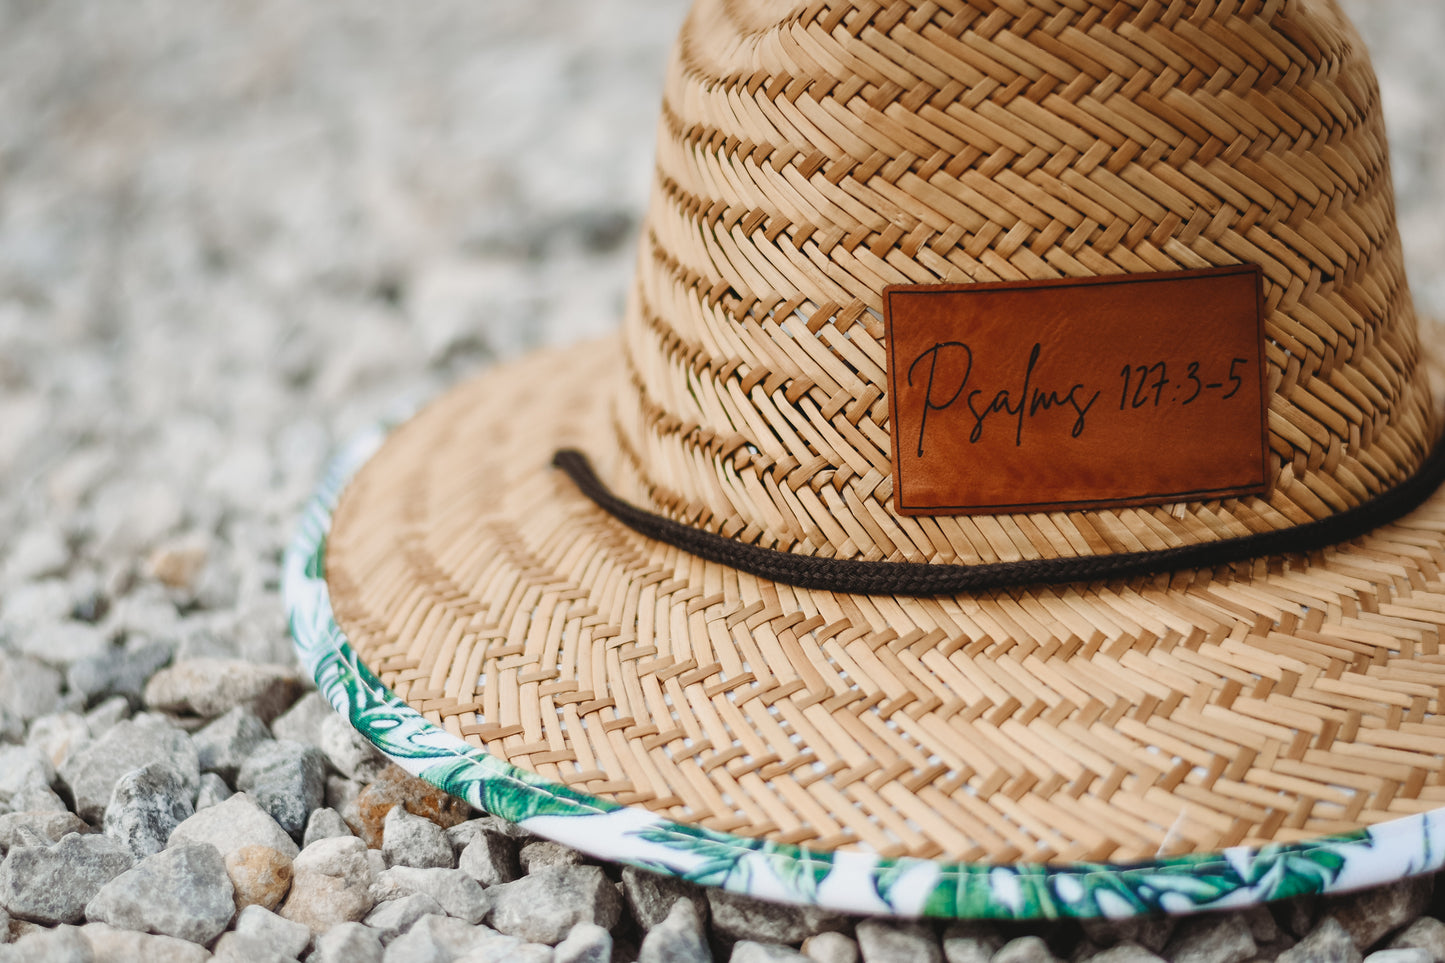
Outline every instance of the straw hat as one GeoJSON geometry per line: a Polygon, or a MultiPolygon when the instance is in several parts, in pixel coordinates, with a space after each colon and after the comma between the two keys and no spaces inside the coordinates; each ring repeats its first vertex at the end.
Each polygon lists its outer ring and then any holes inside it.
{"type": "Polygon", "coordinates": [[[1437,868],[1445,858],[1444,513],[1438,431],[1399,250],[1378,92],[1360,40],[1331,0],[918,0],[896,2],[697,0],[674,51],[662,107],[656,176],[629,307],[618,337],[516,361],[455,389],[396,430],[358,440],[327,477],[287,563],[289,604],[298,646],[330,700],[394,760],[473,804],[592,853],[738,891],[861,912],[955,916],[1092,916],[1195,909],[1357,887],[1437,868]]]}

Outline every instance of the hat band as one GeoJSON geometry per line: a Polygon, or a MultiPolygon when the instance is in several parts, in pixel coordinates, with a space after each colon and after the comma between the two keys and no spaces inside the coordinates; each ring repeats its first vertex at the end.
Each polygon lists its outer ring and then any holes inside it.
{"type": "Polygon", "coordinates": [[[1438,440],[1417,471],[1398,484],[1363,503],[1332,516],[1290,528],[1171,548],[1109,555],[966,564],[824,558],[765,548],[697,529],[639,507],[618,497],[598,478],[585,454],[572,448],[556,451],[552,464],[563,471],[589,499],[620,522],[644,536],[684,550],[690,554],[765,579],[804,588],[853,594],[927,597],[1032,585],[1051,585],[1122,578],[1222,565],[1259,557],[1311,551],[1352,539],[1417,509],[1445,480],[1445,440],[1438,440]]]}

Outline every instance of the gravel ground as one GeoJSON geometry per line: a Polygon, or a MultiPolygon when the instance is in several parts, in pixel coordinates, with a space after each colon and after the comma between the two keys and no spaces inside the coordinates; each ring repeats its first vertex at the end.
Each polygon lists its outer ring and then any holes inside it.
{"type": "MultiPolygon", "coordinates": [[[[1445,961],[1445,905],[1429,878],[1327,903],[1305,899],[1247,913],[1126,925],[940,926],[863,921],[745,903],[602,866],[469,811],[378,761],[326,708],[295,668],[278,593],[279,554],[329,451],[362,426],[495,360],[608,330],[618,317],[647,177],[662,61],[683,9],[679,0],[379,3],[284,0],[0,0],[0,854],[0,960],[324,960],[783,960],[799,948],[815,960],[1047,963],[1051,958],[1236,963],[1247,960],[1445,961]]],[[[1439,106],[1445,90],[1445,5],[1436,0],[1352,0],[1381,70],[1413,289],[1425,314],[1445,317],[1445,129],[1439,106]]]]}

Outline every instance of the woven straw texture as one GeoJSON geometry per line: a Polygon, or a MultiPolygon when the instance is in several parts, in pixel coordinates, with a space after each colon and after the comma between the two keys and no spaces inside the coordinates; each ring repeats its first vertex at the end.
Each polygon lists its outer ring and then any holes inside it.
{"type": "Polygon", "coordinates": [[[663,102],[657,178],[627,331],[630,383],[619,409],[626,464],[613,483],[627,498],[687,523],[770,548],[834,557],[973,562],[1145,550],[1283,528],[1357,504],[1409,473],[1437,433],[1423,379],[1414,379],[1419,347],[1401,261],[1377,89],[1360,40],[1331,3],[1323,2],[1031,2],[810,4],[779,18],[776,4],[701,2],[684,27],[663,102]],[[1013,280],[1163,271],[1255,262],[1265,268],[1273,495],[1167,508],[983,518],[907,519],[892,512],[882,311],[885,284],[1013,280]]]}
{"type": "Polygon", "coordinates": [[[1445,617],[1445,498],[1350,545],[1298,558],[1142,580],[936,599],[863,598],[778,586],[697,559],[624,530],[547,467],[555,448],[582,447],[623,497],[699,527],[776,549],[838,557],[987,561],[1153,549],[1290,526],[1357,504],[1413,471],[1437,434],[1395,231],[1378,94],[1360,42],[1330,2],[1101,2],[1058,0],[774,5],[702,0],[685,25],[665,90],[655,195],[644,227],[635,292],[621,338],[513,363],[453,392],[396,432],[343,495],[328,544],[327,575],[337,620],[366,664],[426,717],[495,755],[572,787],[713,829],[815,847],[973,861],[1131,860],[1328,835],[1445,805],[1442,622],[1445,617]],[[892,513],[881,313],[884,285],[1149,272],[1243,262],[1264,266],[1274,488],[1269,497],[1113,511],[906,519],[892,513]]]}
{"type": "Polygon", "coordinates": [[[609,415],[596,390],[617,370],[613,344],[538,356],[463,385],[398,430],[343,496],[328,546],[327,574],[337,619],[368,666],[423,715],[494,754],[570,786],[719,830],[826,848],[862,845],[886,854],[971,860],[1131,859],[1325,835],[1445,805],[1445,719],[1439,714],[1445,659],[1437,644],[1445,607],[1445,498],[1346,548],[1249,572],[1191,572],[1152,581],[938,599],[872,599],[798,590],[735,574],[624,530],[545,466],[554,448],[605,434],[609,415]]]}

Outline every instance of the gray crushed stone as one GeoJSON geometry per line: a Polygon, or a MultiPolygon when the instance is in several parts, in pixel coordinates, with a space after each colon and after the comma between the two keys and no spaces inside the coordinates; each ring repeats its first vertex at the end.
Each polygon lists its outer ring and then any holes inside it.
{"type": "Polygon", "coordinates": [[[395,806],[384,817],[382,853],[388,865],[418,868],[439,868],[450,869],[456,867],[456,855],[444,830],[434,822],[411,813],[401,806],[395,806]]]}
{"type": "Polygon", "coordinates": [[[263,743],[271,740],[271,735],[264,722],[246,706],[236,706],[192,734],[192,742],[197,751],[199,766],[204,773],[213,774],[234,786],[241,766],[263,743]]]}
{"type": "Polygon", "coordinates": [[[1316,927],[1295,945],[1278,956],[1277,963],[1361,963],[1363,957],[1349,931],[1333,916],[1326,916],[1316,927]]]}
{"type": "Polygon", "coordinates": [[[155,762],[125,774],[115,781],[103,821],[104,832],[127,848],[138,861],[163,850],[174,829],[195,812],[184,778],[176,768],[165,762],[155,762]]]}
{"type": "Polygon", "coordinates": [[[283,956],[300,957],[311,941],[311,933],[307,927],[285,919],[263,907],[252,905],[241,910],[235,919],[234,932],[283,956]]]}
{"type": "Polygon", "coordinates": [[[583,865],[555,865],[542,868],[513,882],[498,885],[489,890],[494,900],[488,923],[499,931],[533,943],[558,944],[578,922],[591,922],[610,930],[619,920],[622,901],[616,887],[599,866],[583,865]]]}
{"type": "Polygon", "coordinates": [[[0,868],[0,905],[14,918],[46,924],[77,923],[85,918],[87,904],[110,882],[130,869],[135,859],[122,844],[106,836],[70,833],[52,845],[13,845],[0,868]]]}
{"type": "Polygon", "coordinates": [[[60,779],[74,800],[76,813],[94,825],[101,822],[117,780],[131,771],[155,763],[169,764],[180,776],[189,802],[193,803],[200,776],[197,753],[187,734],[158,716],[142,715],[121,722],[104,734],[72,753],[58,769],[60,779]]]}
{"type": "Polygon", "coordinates": [[[250,794],[260,806],[293,838],[301,839],[310,813],[324,804],[326,788],[326,757],[318,747],[287,740],[268,740],[260,743],[246,758],[240,768],[236,781],[237,788],[250,794]]]}
{"type": "MultiPolygon", "coordinates": [[[[331,927],[316,940],[316,953],[309,960],[313,963],[382,963],[384,949],[379,935],[363,924],[355,922],[343,922],[331,927]]],[[[406,958],[398,953],[395,960],[399,963],[406,958]]],[[[418,955],[418,960],[427,960],[427,957],[418,955]]]]}
{"type": "Polygon", "coordinates": [[[220,852],[210,844],[181,844],[147,857],[103,886],[85,907],[86,919],[104,922],[120,928],[167,935],[205,945],[225,931],[235,914],[234,891],[220,852]]]}
{"type": "Polygon", "coordinates": [[[694,903],[686,899],[678,899],[660,922],[648,928],[639,950],[639,963],[708,963],[712,958],[702,920],[694,903]]]}

